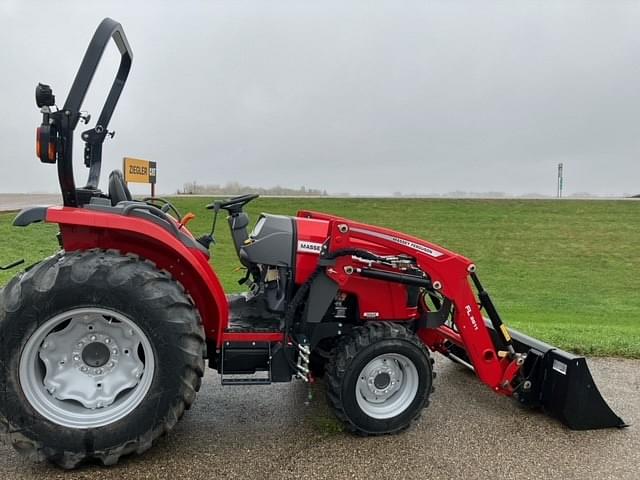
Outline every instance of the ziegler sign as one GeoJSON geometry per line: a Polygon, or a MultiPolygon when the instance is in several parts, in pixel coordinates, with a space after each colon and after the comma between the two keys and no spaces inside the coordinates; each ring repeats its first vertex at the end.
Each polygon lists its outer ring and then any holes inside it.
{"type": "Polygon", "coordinates": [[[156,184],[156,162],[126,157],[123,160],[123,169],[125,182],[138,183],[142,183],[154,185],[156,184]]]}

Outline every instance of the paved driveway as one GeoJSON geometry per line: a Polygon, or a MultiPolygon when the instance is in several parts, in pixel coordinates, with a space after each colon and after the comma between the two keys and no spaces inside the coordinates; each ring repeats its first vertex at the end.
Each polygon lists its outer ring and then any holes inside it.
{"type": "MultiPolygon", "coordinates": [[[[358,438],[341,432],[326,408],[320,386],[314,389],[315,397],[306,406],[307,388],[299,382],[271,386],[221,387],[217,375],[209,372],[195,405],[169,436],[162,439],[142,457],[130,457],[113,468],[88,467],[67,473],[49,465],[35,465],[21,459],[8,447],[0,446],[0,478],[7,479],[106,479],[213,479],[220,478],[257,479],[321,478],[466,479],[640,479],[640,429],[636,426],[621,430],[574,432],[541,414],[522,409],[513,401],[499,397],[478,382],[470,372],[439,357],[436,364],[438,375],[431,404],[415,428],[401,435],[376,438],[358,438]]],[[[640,423],[640,361],[609,359],[590,360],[593,374],[603,393],[620,416],[629,423],[640,423]]]]}
{"type": "Polygon", "coordinates": [[[61,204],[61,196],[58,194],[8,194],[0,193],[0,212],[5,211],[19,210],[26,207],[34,205],[54,205],[61,204]]]}

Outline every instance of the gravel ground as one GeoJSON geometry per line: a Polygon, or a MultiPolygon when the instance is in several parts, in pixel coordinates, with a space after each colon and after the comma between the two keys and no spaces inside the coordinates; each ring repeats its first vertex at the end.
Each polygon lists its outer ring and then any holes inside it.
{"type": "MultiPolygon", "coordinates": [[[[359,478],[482,479],[491,478],[640,479],[640,434],[638,428],[579,432],[570,431],[558,422],[539,413],[521,409],[514,401],[497,396],[477,381],[470,372],[439,357],[436,362],[436,389],[431,404],[415,427],[402,435],[372,438],[358,438],[342,432],[326,408],[321,386],[313,387],[313,399],[306,405],[308,389],[299,382],[269,386],[221,387],[217,375],[210,371],[196,402],[170,435],[162,439],[143,456],[126,458],[119,465],[109,468],[90,466],[71,472],[66,472],[46,464],[33,464],[22,459],[8,447],[0,445],[0,478],[9,479],[168,479],[255,478],[280,479],[359,478]]],[[[591,359],[590,364],[596,381],[614,409],[628,424],[640,421],[640,361],[613,359],[591,359]]]]}

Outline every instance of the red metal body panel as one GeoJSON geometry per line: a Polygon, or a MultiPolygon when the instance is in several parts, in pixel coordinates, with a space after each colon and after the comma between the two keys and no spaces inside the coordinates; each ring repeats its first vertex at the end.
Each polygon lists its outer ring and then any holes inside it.
{"type": "Polygon", "coordinates": [[[295,218],[296,226],[297,239],[296,252],[295,279],[296,284],[300,284],[304,283],[317,267],[318,257],[320,252],[319,247],[326,241],[328,234],[328,222],[320,220],[305,218],[295,218]]]}
{"type": "Polygon", "coordinates": [[[222,287],[205,254],[198,250],[188,248],[176,237],[161,227],[149,221],[136,217],[106,213],[86,209],[63,207],[50,207],[47,212],[46,222],[60,224],[64,249],[70,251],[95,248],[116,249],[126,253],[133,253],[152,261],[159,267],[167,270],[180,282],[192,297],[201,315],[207,338],[221,344],[224,330],[228,322],[228,304],[222,287]]]}

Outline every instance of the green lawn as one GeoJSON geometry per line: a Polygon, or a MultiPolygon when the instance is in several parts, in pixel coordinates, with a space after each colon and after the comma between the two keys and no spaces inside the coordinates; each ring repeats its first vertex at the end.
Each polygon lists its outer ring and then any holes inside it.
{"type": "MultiPolygon", "coordinates": [[[[508,325],[565,349],[590,355],[613,355],[640,358],[640,202],[615,201],[362,199],[284,199],[264,198],[253,202],[248,209],[253,216],[262,211],[293,215],[299,208],[320,210],[391,228],[430,240],[473,259],[478,267],[478,273],[508,325]]],[[[10,227],[13,214],[0,214],[0,262],[7,263],[13,259],[25,257],[28,262],[33,262],[56,251],[55,226],[35,225],[25,229],[10,227]]],[[[242,274],[233,270],[238,266],[225,221],[218,223],[218,242],[213,257],[213,263],[225,287],[231,291],[239,289],[236,281],[242,274]]],[[[199,216],[191,225],[193,232],[202,233],[210,227],[210,213],[204,209],[207,198],[179,198],[174,201],[182,211],[192,211],[199,216]]],[[[4,284],[12,274],[0,271],[0,284],[4,284]]]]}

